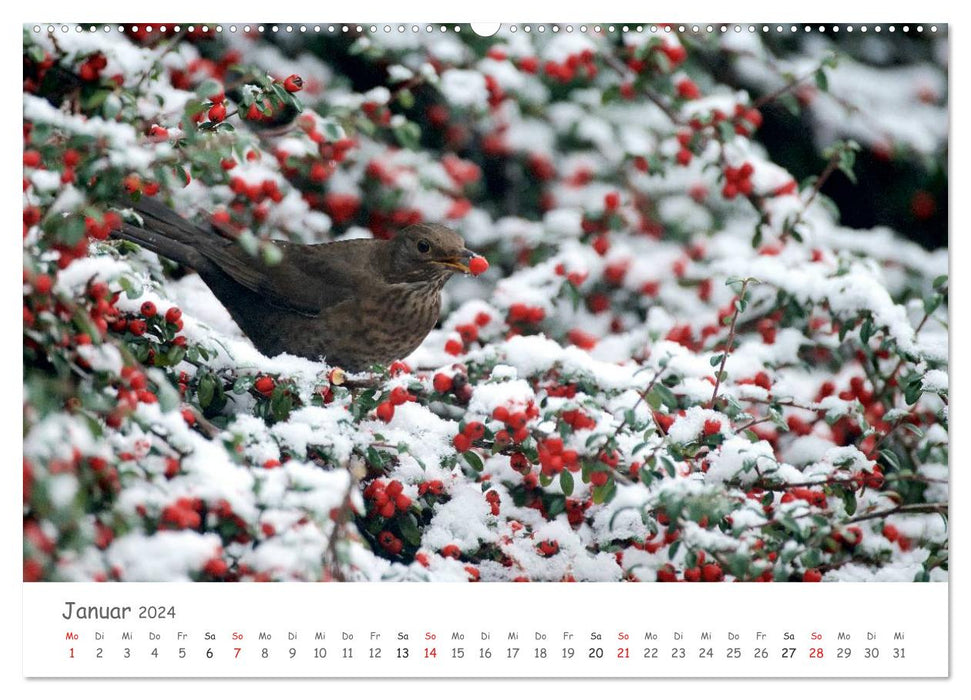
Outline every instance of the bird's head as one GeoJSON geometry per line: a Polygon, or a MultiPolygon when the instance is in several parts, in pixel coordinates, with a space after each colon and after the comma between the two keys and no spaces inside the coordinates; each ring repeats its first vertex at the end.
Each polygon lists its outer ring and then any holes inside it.
{"type": "Polygon", "coordinates": [[[453,230],[439,224],[417,224],[404,229],[391,243],[392,249],[391,257],[393,276],[399,280],[409,282],[443,282],[456,272],[469,273],[468,262],[476,254],[466,248],[463,238],[453,230]]]}

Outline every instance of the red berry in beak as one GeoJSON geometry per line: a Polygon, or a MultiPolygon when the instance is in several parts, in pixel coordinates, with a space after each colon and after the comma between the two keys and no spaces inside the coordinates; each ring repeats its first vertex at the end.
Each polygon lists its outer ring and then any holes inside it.
{"type": "Polygon", "coordinates": [[[483,256],[473,256],[469,262],[469,269],[472,275],[477,276],[485,272],[490,267],[488,262],[483,256]]]}

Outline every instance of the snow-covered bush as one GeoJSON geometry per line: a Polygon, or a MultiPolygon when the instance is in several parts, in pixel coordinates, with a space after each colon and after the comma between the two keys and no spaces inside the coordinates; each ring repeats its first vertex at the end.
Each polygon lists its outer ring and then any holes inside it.
{"type": "Polygon", "coordinates": [[[941,580],[948,575],[947,249],[927,250],[888,229],[847,229],[825,185],[853,176],[858,152],[938,168],[946,156],[945,36],[925,37],[929,58],[894,58],[904,37],[870,36],[867,52],[852,56],[821,34],[781,42],[743,31],[690,36],[632,26],[628,32],[504,31],[486,40],[468,29],[258,34],[155,26],[152,31],[24,31],[24,580],[941,580]],[[237,230],[240,246],[272,263],[277,239],[311,242],[393,233],[418,220],[447,222],[492,263],[486,275],[450,281],[441,324],[412,356],[372,373],[349,375],[320,361],[259,355],[197,275],[108,234],[126,215],[121,195],[158,197],[187,217],[237,230]],[[785,103],[811,119],[813,151],[826,167],[803,183],[772,159],[759,139],[764,110],[785,103]]]}

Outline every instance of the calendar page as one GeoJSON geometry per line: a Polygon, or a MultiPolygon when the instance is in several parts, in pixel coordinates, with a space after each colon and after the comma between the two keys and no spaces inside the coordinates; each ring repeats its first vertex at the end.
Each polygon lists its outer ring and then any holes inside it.
{"type": "Polygon", "coordinates": [[[23,23],[23,676],[30,678],[945,678],[949,676],[949,31],[947,23],[295,22],[23,23]]]}

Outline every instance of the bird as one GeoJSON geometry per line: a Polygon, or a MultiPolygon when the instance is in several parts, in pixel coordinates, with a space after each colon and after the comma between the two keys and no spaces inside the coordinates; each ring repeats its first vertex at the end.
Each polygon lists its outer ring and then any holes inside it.
{"type": "Polygon", "coordinates": [[[408,226],[391,239],[359,239],[313,244],[273,241],[283,255],[275,265],[245,251],[227,230],[213,223],[203,228],[151,197],[142,197],[128,206],[138,217],[127,216],[111,236],[135,243],[161,256],[195,270],[256,348],[268,358],[284,353],[324,362],[351,372],[364,372],[406,357],[418,347],[439,320],[443,285],[456,273],[470,273],[469,263],[477,255],[467,248],[461,235],[441,224],[425,223],[408,226]]]}

